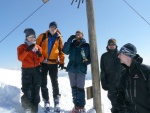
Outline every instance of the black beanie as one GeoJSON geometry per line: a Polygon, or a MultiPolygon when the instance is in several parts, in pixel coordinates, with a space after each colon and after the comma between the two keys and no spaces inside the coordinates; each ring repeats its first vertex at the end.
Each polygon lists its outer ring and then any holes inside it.
{"type": "Polygon", "coordinates": [[[26,28],[24,31],[24,32],[26,36],[27,37],[31,35],[35,35],[35,31],[31,28],[26,28]]]}
{"type": "Polygon", "coordinates": [[[49,29],[50,27],[51,26],[55,26],[57,28],[58,27],[56,22],[54,21],[49,24],[49,29]]]}

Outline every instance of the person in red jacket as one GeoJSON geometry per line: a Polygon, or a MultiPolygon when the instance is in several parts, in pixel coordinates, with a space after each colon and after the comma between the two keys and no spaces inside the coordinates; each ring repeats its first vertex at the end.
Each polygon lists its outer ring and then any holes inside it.
{"type": "Polygon", "coordinates": [[[42,51],[41,47],[35,44],[35,38],[36,40],[35,32],[32,28],[28,28],[24,30],[25,35],[26,33],[26,38],[24,44],[19,45],[17,48],[18,60],[22,62],[22,88],[23,96],[21,98],[22,107],[24,108],[25,113],[38,113],[38,105],[40,101],[40,97],[39,95],[41,80],[40,64],[44,59],[43,54],[42,56],[42,51]]]}

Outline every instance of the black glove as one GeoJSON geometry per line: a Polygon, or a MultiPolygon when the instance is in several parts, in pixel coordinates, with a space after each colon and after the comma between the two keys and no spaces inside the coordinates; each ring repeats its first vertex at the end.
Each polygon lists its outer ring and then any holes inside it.
{"type": "Polygon", "coordinates": [[[71,35],[68,40],[72,41],[72,40],[76,38],[76,35],[71,35]]]}
{"type": "Polygon", "coordinates": [[[25,50],[29,52],[31,50],[35,47],[35,44],[31,44],[30,46],[27,46],[29,47],[25,50]]]}
{"type": "Polygon", "coordinates": [[[64,64],[59,64],[58,68],[61,68],[62,71],[64,68],[64,64]]]}
{"type": "Polygon", "coordinates": [[[36,51],[36,53],[38,56],[39,57],[43,56],[42,55],[40,51],[36,51]]]}
{"type": "Polygon", "coordinates": [[[107,85],[102,85],[102,87],[106,92],[108,89],[107,85]]]}
{"type": "Polygon", "coordinates": [[[101,84],[103,89],[107,91],[108,90],[108,86],[105,80],[103,79],[101,79],[101,84]]]}

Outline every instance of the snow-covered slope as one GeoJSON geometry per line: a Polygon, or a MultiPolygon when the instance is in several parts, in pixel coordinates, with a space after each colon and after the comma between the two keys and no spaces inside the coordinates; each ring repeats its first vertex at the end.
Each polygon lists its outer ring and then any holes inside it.
{"type": "MultiPolygon", "coordinates": [[[[22,96],[21,87],[21,71],[11,70],[4,69],[0,69],[0,113],[23,113],[23,110],[21,106],[20,100],[21,94],[22,96]]],[[[60,71],[59,74],[59,84],[61,96],[60,105],[61,109],[65,112],[63,113],[69,113],[69,112],[73,107],[71,94],[71,90],[69,80],[66,72],[64,71],[60,71]]],[[[102,102],[103,113],[110,113],[110,109],[111,107],[110,102],[107,97],[107,92],[106,92],[103,90],[101,90],[101,94],[102,102]]],[[[88,112],[89,109],[89,113],[94,113],[91,108],[93,108],[93,99],[89,99],[91,100],[86,100],[86,105],[85,107],[88,112]]],[[[85,86],[91,86],[92,83],[90,75],[90,72],[89,72],[86,79],[85,86]]],[[[44,104],[41,98],[41,101],[39,105],[39,113],[43,113],[43,106],[44,104]]],[[[51,83],[50,79],[47,80],[49,80],[48,84],[50,95],[50,97],[52,97],[51,83]]],[[[53,99],[54,98],[50,98],[51,107],[53,107],[53,99]]]]}

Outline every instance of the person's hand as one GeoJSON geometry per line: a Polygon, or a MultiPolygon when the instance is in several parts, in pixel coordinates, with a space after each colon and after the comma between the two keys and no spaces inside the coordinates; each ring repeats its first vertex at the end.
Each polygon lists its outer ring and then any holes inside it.
{"type": "Polygon", "coordinates": [[[88,61],[88,59],[84,59],[83,62],[83,63],[88,61]]]}
{"type": "Polygon", "coordinates": [[[64,64],[59,64],[58,68],[61,68],[62,71],[64,68],[64,64]]]}
{"type": "Polygon", "coordinates": [[[72,40],[76,38],[76,35],[71,35],[68,40],[72,41],[72,40]]]}
{"type": "Polygon", "coordinates": [[[35,44],[30,44],[32,45],[28,46],[29,47],[25,50],[29,52],[30,51],[35,47],[35,44]]]}
{"type": "Polygon", "coordinates": [[[31,50],[36,53],[38,50],[38,48],[36,46],[31,50]]]}
{"type": "Polygon", "coordinates": [[[106,91],[109,89],[107,84],[102,82],[102,88],[106,91]]]}
{"type": "Polygon", "coordinates": [[[39,57],[43,56],[42,55],[40,51],[36,51],[36,53],[38,56],[39,57]]]}

